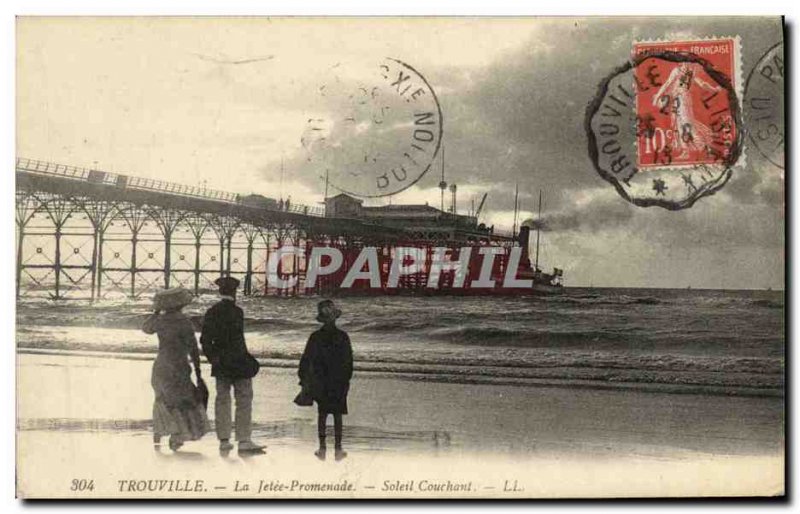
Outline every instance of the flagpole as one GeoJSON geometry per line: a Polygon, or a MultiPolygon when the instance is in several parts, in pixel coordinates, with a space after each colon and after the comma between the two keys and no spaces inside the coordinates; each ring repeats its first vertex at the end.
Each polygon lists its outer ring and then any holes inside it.
{"type": "Polygon", "coordinates": [[[516,238],[517,232],[518,210],[518,182],[515,186],[514,210],[512,230],[512,236],[516,238]]]}
{"type": "Polygon", "coordinates": [[[539,259],[540,237],[541,216],[542,194],[542,190],[540,189],[539,194],[538,213],[536,226],[537,226],[536,252],[535,255],[535,270],[539,270],[539,259]]]}

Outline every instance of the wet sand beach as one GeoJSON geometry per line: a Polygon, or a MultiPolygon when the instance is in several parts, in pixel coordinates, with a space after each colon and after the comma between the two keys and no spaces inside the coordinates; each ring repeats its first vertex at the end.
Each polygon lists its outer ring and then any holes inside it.
{"type": "MultiPolygon", "coordinates": [[[[745,397],[560,387],[544,387],[426,382],[379,372],[358,372],[352,383],[349,415],[345,417],[345,445],[350,455],[343,462],[320,462],[312,455],[316,446],[315,409],[296,407],[291,401],[299,388],[293,369],[264,367],[254,382],[254,438],[267,444],[267,454],[245,458],[219,455],[213,431],[199,441],[187,443],[179,453],[153,451],[150,428],[152,394],[149,383],[151,362],[118,356],[109,358],[72,354],[52,355],[21,352],[18,356],[18,386],[27,401],[18,403],[18,447],[20,467],[50,467],[47,478],[18,484],[22,496],[48,491],[83,497],[163,495],[169,497],[229,496],[293,497],[312,494],[344,498],[369,496],[421,498],[446,496],[459,487],[459,494],[476,497],[713,495],[774,495],[783,491],[783,398],[745,397]],[[70,491],[73,479],[94,480],[94,491],[70,491]],[[172,483],[148,484],[149,479],[202,481],[202,486],[172,483]],[[146,488],[163,487],[159,494],[146,488]]],[[[212,394],[209,416],[213,418],[213,380],[203,368],[212,394]]],[[[21,468],[19,477],[35,476],[21,468]]]]}

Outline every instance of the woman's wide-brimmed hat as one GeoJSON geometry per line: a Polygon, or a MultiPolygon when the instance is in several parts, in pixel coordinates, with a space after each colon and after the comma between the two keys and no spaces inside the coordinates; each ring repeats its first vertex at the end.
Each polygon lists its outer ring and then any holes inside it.
{"type": "Polygon", "coordinates": [[[341,316],[342,311],[336,307],[334,303],[330,300],[323,300],[317,304],[318,312],[316,320],[323,323],[334,320],[341,316]]]}
{"type": "Polygon", "coordinates": [[[194,299],[192,293],[183,287],[174,287],[176,288],[165,289],[157,292],[154,297],[154,309],[168,310],[181,308],[191,303],[194,299]]]}

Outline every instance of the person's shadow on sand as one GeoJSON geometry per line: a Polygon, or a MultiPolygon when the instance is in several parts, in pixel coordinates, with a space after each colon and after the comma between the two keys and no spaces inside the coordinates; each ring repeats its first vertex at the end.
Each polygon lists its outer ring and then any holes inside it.
{"type": "Polygon", "coordinates": [[[237,456],[243,460],[248,460],[252,458],[262,456],[266,454],[266,452],[264,451],[260,451],[256,452],[237,452],[237,456]]]}
{"type": "Polygon", "coordinates": [[[185,451],[179,451],[177,452],[166,453],[160,452],[156,452],[157,457],[162,459],[179,460],[194,461],[206,459],[205,455],[199,452],[185,451]]]}

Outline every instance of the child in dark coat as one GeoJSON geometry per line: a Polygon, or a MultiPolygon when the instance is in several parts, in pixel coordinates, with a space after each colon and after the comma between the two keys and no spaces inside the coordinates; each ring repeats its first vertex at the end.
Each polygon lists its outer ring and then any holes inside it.
{"type": "Polygon", "coordinates": [[[328,414],[332,414],[334,419],[335,447],[335,459],[340,460],[348,455],[342,450],[342,415],[347,413],[347,399],[349,384],[353,371],[353,359],[351,343],[348,334],[336,327],[335,321],[342,313],[331,300],[324,300],[318,304],[317,320],[324,325],[310,336],[300,362],[298,373],[302,387],[310,392],[318,407],[318,422],[319,448],[314,454],[323,461],[326,456],[326,431],[328,414]]]}

